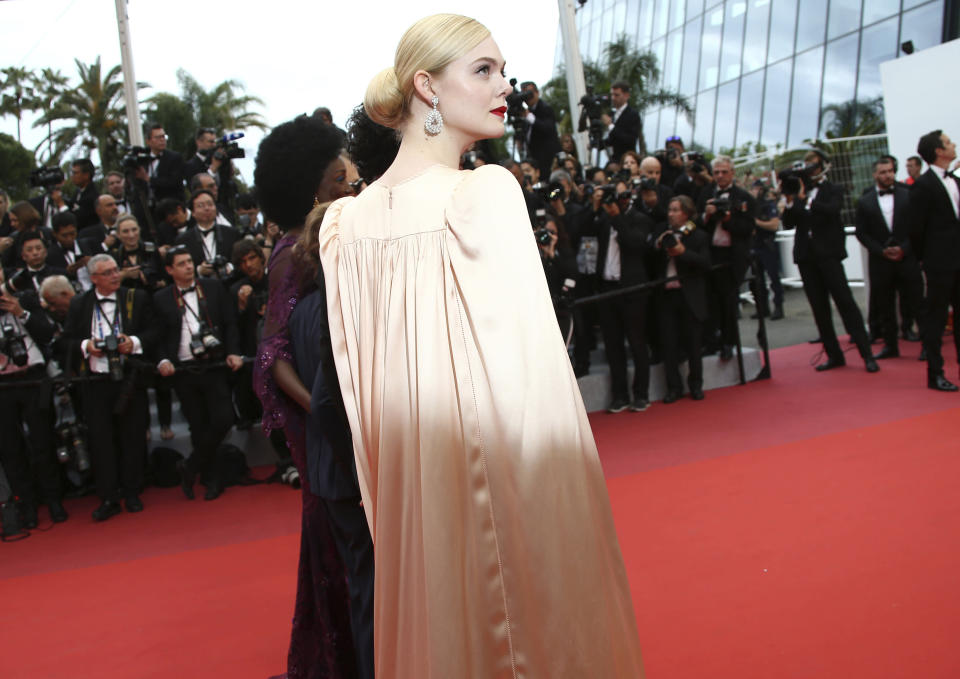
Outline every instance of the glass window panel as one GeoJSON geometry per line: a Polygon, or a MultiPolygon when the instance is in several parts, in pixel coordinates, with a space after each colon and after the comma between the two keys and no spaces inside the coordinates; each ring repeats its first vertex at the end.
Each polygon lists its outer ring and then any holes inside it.
{"type": "Polygon", "coordinates": [[[746,39],[743,49],[743,72],[748,73],[763,67],[766,59],[768,26],[769,20],[770,0],[749,0],[746,21],[746,39]]]}
{"type": "MultiPolygon", "coordinates": [[[[828,27],[828,38],[843,35],[860,27],[861,0],[830,0],[830,5],[828,27]]],[[[879,0],[871,0],[866,4],[870,5],[873,2],[879,0]]]]}
{"type": "Polygon", "coordinates": [[[764,97],[763,120],[761,135],[763,144],[769,147],[773,147],[777,144],[785,144],[789,106],[792,60],[788,59],[766,68],[766,88],[764,97]]]}
{"type": "Polygon", "coordinates": [[[743,77],[740,82],[740,95],[738,112],[737,129],[735,144],[741,146],[747,143],[754,143],[759,141],[764,71],[758,71],[743,77]]]}
{"type": "Polygon", "coordinates": [[[858,34],[855,33],[827,44],[822,97],[822,106],[842,103],[853,99],[855,92],[857,69],[858,34]]]}
{"type": "Polygon", "coordinates": [[[626,12],[624,30],[630,37],[635,37],[637,33],[639,10],[639,3],[629,1],[624,3],[626,6],[626,12]]]}
{"type": "Polygon", "coordinates": [[[657,140],[661,138],[658,131],[659,124],[660,110],[648,111],[643,113],[642,121],[643,133],[648,149],[654,149],[659,148],[657,140]]]}
{"type": "Polygon", "coordinates": [[[724,25],[720,72],[720,81],[724,82],[739,77],[746,8],[746,0],[732,0],[726,4],[726,14],[724,25]]]}
{"type": "Polygon", "coordinates": [[[902,15],[901,42],[909,40],[913,41],[916,51],[940,44],[943,24],[943,0],[937,0],[902,15]]]}
{"type": "MultiPolygon", "coordinates": [[[[656,0],[656,7],[654,17],[654,27],[653,38],[658,38],[666,33],[669,15],[669,0],[656,0]]],[[[675,0],[679,2],[683,0],[675,0]]]]}
{"type": "MultiPolygon", "coordinates": [[[[693,126],[684,114],[678,114],[674,133],[687,143],[692,139],[692,134],[693,126]]],[[[665,140],[665,137],[657,140],[657,143],[654,147],[649,140],[648,143],[648,147],[651,151],[656,148],[663,148],[665,140]]]]}
{"type": "Polygon", "coordinates": [[[723,149],[729,150],[734,144],[737,121],[738,81],[733,81],[721,86],[718,90],[718,95],[713,146],[714,150],[719,153],[723,149]]]}
{"type": "Polygon", "coordinates": [[[663,72],[665,61],[665,38],[657,39],[650,47],[650,51],[656,56],[657,63],[661,70],[661,79],[663,76],[663,72]]]}
{"type": "Polygon", "coordinates": [[[862,35],[857,99],[861,101],[874,98],[882,94],[882,90],[879,67],[880,63],[894,58],[898,52],[897,35],[897,16],[863,30],[862,35]]]}
{"type": "Polygon", "coordinates": [[[773,0],[770,27],[768,62],[775,62],[794,53],[794,38],[796,23],[797,0],[773,0]]]}
{"type": "Polygon", "coordinates": [[[704,9],[704,0],[687,0],[687,21],[703,13],[704,9]]]}
{"type": "Polygon", "coordinates": [[[613,36],[618,36],[625,31],[632,37],[632,31],[626,25],[627,6],[634,3],[624,2],[616,2],[612,9],[613,19],[612,32],[613,36]]]}
{"type": "Polygon", "coordinates": [[[600,18],[594,20],[591,41],[591,57],[594,59],[599,59],[602,52],[601,32],[602,22],[600,18]]]}
{"type": "Polygon", "coordinates": [[[659,147],[667,137],[674,134],[677,117],[676,109],[667,108],[661,109],[659,131],[659,138],[647,140],[648,149],[652,150],[659,147]]]}
{"type": "Polygon", "coordinates": [[[718,82],[719,70],[718,66],[723,20],[723,11],[722,7],[708,12],[704,17],[705,21],[701,47],[700,76],[699,85],[701,89],[715,86],[718,82]]]}
{"type": "Polygon", "coordinates": [[[716,89],[712,89],[698,94],[696,105],[695,127],[693,135],[693,139],[698,143],[709,149],[713,147],[712,141],[712,137],[714,117],[714,108],[716,97],[716,89]]]}
{"type": "Polygon", "coordinates": [[[900,4],[899,0],[870,0],[864,4],[863,19],[863,25],[866,26],[897,13],[900,8],[900,4]]]}
{"type": "Polygon", "coordinates": [[[638,43],[643,49],[648,46],[651,39],[654,4],[648,0],[644,2],[640,2],[639,16],[638,43]]]}
{"type": "MultiPolygon", "coordinates": [[[[904,11],[913,7],[915,7],[925,2],[925,0],[903,0],[903,9],[904,11]]],[[[941,8],[942,10],[942,5],[941,8]]]]}
{"type": "Polygon", "coordinates": [[[803,0],[800,7],[796,51],[801,52],[813,46],[824,43],[825,38],[825,29],[827,9],[827,0],[803,0]]]}
{"type": "Polygon", "coordinates": [[[790,146],[800,145],[807,139],[813,139],[817,136],[819,124],[819,95],[821,84],[824,48],[819,47],[797,56],[794,72],[788,142],[790,146]]]}
{"type": "Polygon", "coordinates": [[[677,28],[683,24],[685,16],[685,0],[673,0],[671,16],[669,27],[671,29],[677,28]]]}
{"type": "Polygon", "coordinates": [[[668,35],[665,59],[663,65],[663,87],[669,90],[677,90],[679,85],[681,62],[681,56],[682,32],[679,30],[675,30],[668,35]]]}
{"type": "Polygon", "coordinates": [[[702,17],[698,17],[687,23],[684,30],[683,56],[681,65],[682,73],[680,83],[680,90],[683,95],[691,96],[697,92],[698,62],[701,40],[702,17]]]}

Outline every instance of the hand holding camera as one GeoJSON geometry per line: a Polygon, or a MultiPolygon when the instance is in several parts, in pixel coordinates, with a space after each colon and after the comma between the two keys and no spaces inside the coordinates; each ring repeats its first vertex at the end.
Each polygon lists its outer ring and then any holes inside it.
{"type": "Polygon", "coordinates": [[[24,312],[23,308],[21,306],[18,298],[10,294],[5,286],[0,293],[0,311],[8,313],[15,317],[23,316],[24,312]]]}
{"type": "Polygon", "coordinates": [[[237,296],[238,309],[242,312],[246,310],[250,296],[254,290],[249,284],[245,284],[238,289],[237,296]]]}

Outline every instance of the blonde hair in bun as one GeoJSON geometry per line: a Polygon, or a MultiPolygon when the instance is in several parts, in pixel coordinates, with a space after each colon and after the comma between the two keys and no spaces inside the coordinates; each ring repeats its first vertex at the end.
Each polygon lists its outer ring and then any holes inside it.
{"type": "Polygon", "coordinates": [[[490,35],[489,30],[473,18],[452,14],[437,14],[419,20],[405,32],[397,47],[394,66],[383,70],[375,76],[368,86],[364,100],[364,107],[369,117],[378,124],[395,129],[407,118],[414,93],[414,74],[421,69],[437,76],[451,63],[471,50],[490,35]]]}

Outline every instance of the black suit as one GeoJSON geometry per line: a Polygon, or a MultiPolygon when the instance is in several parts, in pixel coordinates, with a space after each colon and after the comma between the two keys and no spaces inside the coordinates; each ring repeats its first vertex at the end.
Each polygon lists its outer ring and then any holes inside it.
{"type": "Polygon", "coordinates": [[[904,318],[904,329],[909,328],[919,309],[923,285],[919,266],[913,253],[910,241],[909,203],[910,193],[908,188],[900,186],[893,187],[893,226],[891,230],[884,217],[876,185],[862,195],[856,207],[856,236],[869,253],[870,306],[875,309],[876,319],[886,346],[897,349],[897,333],[898,327],[895,308],[896,293],[899,288],[903,308],[912,310],[913,315],[904,318]],[[892,261],[883,256],[884,249],[893,242],[903,250],[903,260],[892,261]]]}
{"type": "MultiPolygon", "coordinates": [[[[340,555],[347,571],[352,629],[360,678],[374,678],[373,618],[374,566],[372,541],[360,499],[350,430],[346,418],[334,361],[328,325],[325,292],[321,275],[319,280],[320,288],[299,301],[288,321],[295,367],[302,381],[311,392],[311,411],[306,420],[306,463],[304,490],[320,497],[340,555]]],[[[304,516],[305,525],[313,518],[304,516]]],[[[305,500],[305,510],[312,505],[305,500]]]]}
{"type": "Polygon", "coordinates": [[[76,217],[78,230],[81,230],[90,225],[97,223],[98,219],[96,212],[96,204],[100,194],[96,186],[91,182],[72,199],[70,206],[76,217]]]}
{"type": "Polygon", "coordinates": [[[536,105],[529,111],[536,117],[531,127],[527,155],[536,160],[543,178],[547,179],[551,171],[554,158],[561,148],[557,131],[557,124],[554,110],[541,98],[536,105]]]}
{"type": "MultiPolygon", "coordinates": [[[[142,382],[138,380],[124,405],[121,396],[127,387],[127,381],[87,381],[81,385],[83,409],[88,430],[88,446],[91,454],[97,491],[102,500],[119,501],[121,487],[126,496],[139,493],[143,484],[144,465],[146,458],[146,433],[149,421],[147,396],[142,382]]],[[[94,319],[100,321],[94,340],[111,333],[117,324],[123,334],[139,338],[144,355],[132,357],[141,361],[150,359],[155,345],[156,329],[151,299],[145,292],[120,288],[116,293],[117,305],[101,304],[98,308],[96,289],[73,297],[68,314],[64,334],[67,341],[68,365],[79,366],[82,373],[90,373],[90,363],[82,357],[81,346],[84,340],[89,340],[94,319]]],[[[127,379],[135,379],[130,373],[128,362],[127,379]]]]}
{"type": "MultiPolygon", "coordinates": [[[[108,229],[102,221],[88,226],[79,231],[77,236],[78,240],[90,241],[101,245],[108,235],[108,229]]],[[[117,227],[115,224],[109,229],[113,230],[117,227]]]]}
{"type": "Polygon", "coordinates": [[[849,287],[842,261],[847,255],[845,247],[845,234],[840,215],[843,191],[826,180],[817,185],[817,194],[807,209],[807,199],[794,199],[793,205],[784,211],[783,220],[787,228],[795,228],[793,258],[799,268],[805,291],[819,331],[824,350],[829,358],[841,364],[844,360],[843,353],[836,336],[831,313],[829,299],[833,298],[848,333],[864,359],[872,356],[869,342],[861,313],[849,287]]]}
{"type": "Polygon", "coordinates": [[[150,176],[150,186],[155,204],[166,198],[172,198],[183,201],[184,195],[184,163],[180,154],[169,150],[164,150],[160,155],[155,168],[148,168],[150,176]]]}
{"type": "MultiPolygon", "coordinates": [[[[195,226],[188,229],[175,239],[176,245],[185,245],[192,256],[195,266],[205,263],[210,263],[208,253],[205,249],[200,228],[195,226]]],[[[216,224],[213,226],[216,255],[222,256],[231,262],[233,246],[240,238],[239,232],[232,227],[216,224]]],[[[225,283],[230,282],[230,278],[225,279],[225,283]]]]}
{"type": "Polygon", "coordinates": [[[612,161],[620,163],[625,152],[637,150],[637,145],[641,127],[641,119],[638,112],[628,105],[613,124],[604,145],[612,148],[612,161]]]}
{"type": "MultiPolygon", "coordinates": [[[[157,353],[158,363],[168,359],[177,367],[173,382],[183,413],[189,424],[193,453],[187,462],[191,473],[203,472],[207,479],[219,484],[219,479],[212,478],[216,450],[233,425],[234,419],[227,367],[207,367],[213,358],[208,356],[183,361],[179,359],[181,332],[186,315],[192,313],[185,306],[183,312],[178,302],[180,295],[176,283],[160,289],[154,296],[160,335],[157,353]]],[[[219,281],[208,279],[199,279],[196,284],[202,293],[205,304],[200,302],[200,293],[196,293],[200,321],[209,325],[223,346],[223,355],[239,355],[239,340],[236,322],[236,308],[227,291],[219,281]]]]}
{"type": "MultiPolygon", "coordinates": [[[[911,188],[910,205],[911,242],[915,253],[920,260],[927,279],[926,319],[922,326],[927,357],[928,377],[943,375],[942,336],[946,323],[948,307],[952,306],[956,315],[960,305],[960,220],[946,188],[933,169],[929,169],[914,182],[911,188]]],[[[955,329],[953,334],[958,357],[960,357],[960,333],[955,329]]],[[[946,181],[957,181],[948,177],[946,181]]]]}

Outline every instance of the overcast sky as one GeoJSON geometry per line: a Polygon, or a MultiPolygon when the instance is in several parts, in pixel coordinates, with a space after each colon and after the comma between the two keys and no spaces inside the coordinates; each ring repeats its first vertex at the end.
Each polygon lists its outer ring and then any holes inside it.
{"type": "MultiPolygon", "coordinates": [[[[403,32],[418,19],[437,12],[461,13],[474,17],[489,27],[507,61],[507,76],[543,82],[551,78],[558,30],[557,0],[488,0],[479,3],[462,0],[355,0],[351,2],[295,0],[132,0],[128,3],[136,78],[153,86],[140,92],[141,101],[157,90],[179,93],[175,73],[181,66],[208,89],[228,78],[243,82],[248,92],[266,101],[261,113],[271,126],[324,105],[332,110],[335,122],[342,127],[352,108],[361,101],[369,80],[381,69],[393,64],[394,49],[403,32]]],[[[121,62],[114,0],[1,0],[0,24],[3,28],[0,64],[32,68],[53,67],[76,80],[75,58],[91,64],[100,54],[105,71],[121,62]]],[[[240,144],[247,149],[248,159],[239,163],[246,181],[252,181],[252,160],[261,135],[255,131],[240,144]]],[[[30,128],[32,119],[23,125],[23,144],[33,149],[43,136],[30,128]]],[[[16,119],[7,117],[0,120],[0,131],[16,136],[16,119]]]]}

